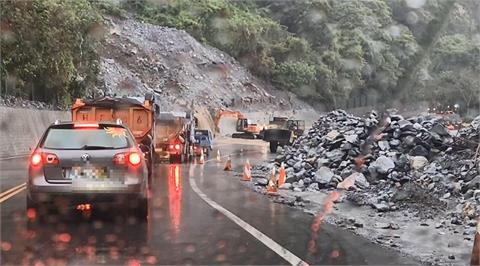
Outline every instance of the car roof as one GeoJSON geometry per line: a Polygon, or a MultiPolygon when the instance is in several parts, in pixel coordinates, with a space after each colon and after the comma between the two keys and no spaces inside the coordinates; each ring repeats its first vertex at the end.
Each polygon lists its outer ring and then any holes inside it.
{"type": "Polygon", "coordinates": [[[104,122],[106,121],[98,122],[82,122],[64,121],[60,121],[58,120],[56,121],[50,125],[50,127],[54,127],[59,126],[59,127],[66,126],[72,126],[76,124],[97,124],[101,126],[105,126],[124,127],[125,129],[125,125],[120,122],[122,121],[116,122],[104,122]]]}

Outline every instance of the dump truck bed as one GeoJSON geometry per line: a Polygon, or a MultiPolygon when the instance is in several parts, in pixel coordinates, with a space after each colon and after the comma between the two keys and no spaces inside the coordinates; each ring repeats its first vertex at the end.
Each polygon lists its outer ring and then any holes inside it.
{"type": "Polygon", "coordinates": [[[72,109],[72,120],[75,122],[90,122],[113,121],[120,120],[129,127],[137,141],[140,142],[151,130],[154,125],[152,107],[148,101],[142,102],[141,99],[131,98],[113,98],[105,97],[94,100],[77,100],[72,109]]]}

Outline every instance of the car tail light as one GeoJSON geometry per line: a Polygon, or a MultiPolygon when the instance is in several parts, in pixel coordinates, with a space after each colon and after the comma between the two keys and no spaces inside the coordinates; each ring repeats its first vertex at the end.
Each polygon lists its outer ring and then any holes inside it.
{"type": "Polygon", "coordinates": [[[174,145],[172,144],[168,146],[171,148],[169,149],[174,149],[174,145]]]}
{"type": "Polygon", "coordinates": [[[141,163],[141,159],[142,157],[140,153],[136,152],[129,152],[125,153],[119,153],[113,156],[113,164],[116,165],[127,165],[127,163],[132,166],[137,166],[141,163]]]}
{"type": "Polygon", "coordinates": [[[139,165],[141,161],[141,157],[140,154],[136,153],[137,152],[133,152],[128,155],[128,161],[131,165],[135,166],[139,165]]]}
{"type": "Polygon", "coordinates": [[[175,147],[176,150],[180,150],[180,145],[178,144],[176,144],[175,147]]]}
{"type": "Polygon", "coordinates": [[[31,156],[30,162],[32,166],[39,166],[42,162],[42,155],[40,153],[36,153],[31,156]]]}
{"type": "Polygon", "coordinates": [[[46,165],[57,165],[59,164],[59,160],[56,154],[50,153],[34,153],[31,157],[30,162],[32,166],[38,166],[42,164],[42,163],[46,165]]]}
{"type": "Polygon", "coordinates": [[[113,164],[116,165],[125,165],[126,163],[126,159],[127,153],[117,153],[119,154],[115,154],[113,158],[113,164]]]}
{"type": "Polygon", "coordinates": [[[56,165],[60,164],[59,163],[59,160],[56,154],[48,153],[44,153],[43,155],[45,164],[56,165]]]}

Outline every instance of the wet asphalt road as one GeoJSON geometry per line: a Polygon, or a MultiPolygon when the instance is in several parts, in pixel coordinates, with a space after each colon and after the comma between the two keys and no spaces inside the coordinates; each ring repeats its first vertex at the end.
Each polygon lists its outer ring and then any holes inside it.
{"type": "MultiPolygon", "coordinates": [[[[284,205],[273,203],[270,199],[247,188],[233,172],[223,172],[223,163],[217,163],[212,157],[204,164],[190,164],[178,165],[160,164],[156,165],[151,194],[149,218],[147,223],[140,224],[133,220],[126,221],[116,218],[120,209],[87,217],[77,214],[73,217],[63,217],[59,220],[27,226],[24,190],[0,204],[1,218],[1,264],[25,264],[53,265],[73,264],[82,265],[91,264],[124,265],[177,264],[287,264],[289,263],[229,218],[206,203],[191,187],[192,180],[205,195],[309,264],[417,264],[417,262],[390,250],[385,249],[351,233],[327,224],[322,224],[317,239],[317,245],[309,251],[308,244],[312,237],[310,229],[313,217],[301,211],[284,205]]],[[[264,145],[219,144],[223,155],[232,153],[233,167],[240,170],[246,157],[254,164],[270,157],[264,145]]],[[[24,182],[26,159],[0,160],[1,179],[1,192],[24,182]]]]}

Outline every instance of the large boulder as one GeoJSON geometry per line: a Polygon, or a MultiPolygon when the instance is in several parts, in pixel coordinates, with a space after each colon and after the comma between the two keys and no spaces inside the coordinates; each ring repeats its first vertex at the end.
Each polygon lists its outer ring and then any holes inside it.
{"type": "Polygon", "coordinates": [[[410,151],[410,155],[415,156],[422,156],[427,157],[429,154],[428,150],[424,147],[420,145],[417,145],[410,151]]]}
{"type": "Polygon", "coordinates": [[[439,135],[440,136],[449,136],[448,130],[441,124],[439,123],[435,123],[430,130],[430,131],[435,133],[439,135]]]}
{"type": "Polygon", "coordinates": [[[328,133],[327,133],[325,137],[327,137],[325,138],[331,141],[335,140],[340,134],[337,130],[333,130],[331,131],[328,133]]]}
{"type": "Polygon", "coordinates": [[[414,127],[412,123],[410,121],[406,120],[400,120],[396,123],[398,123],[399,127],[401,130],[405,130],[405,131],[414,129],[414,127]]]}
{"type": "Polygon", "coordinates": [[[319,183],[320,185],[324,186],[328,185],[331,181],[334,174],[331,170],[330,168],[322,166],[322,167],[319,168],[315,174],[315,181],[319,183]]]}
{"type": "Polygon", "coordinates": [[[371,168],[377,173],[382,174],[386,174],[390,171],[394,169],[395,165],[393,160],[392,159],[385,156],[380,156],[371,164],[371,168]]]}
{"type": "Polygon", "coordinates": [[[480,130],[480,116],[476,116],[478,117],[474,118],[472,122],[471,121],[471,126],[475,129],[480,130]]]}
{"type": "Polygon", "coordinates": [[[467,188],[470,189],[476,189],[480,187],[480,175],[478,176],[477,176],[467,183],[467,188]]]}
{"type": "Polygon", "coordinates": [[[379,148],[383,151],[389,150],[390,148],[389,142],[387,141],[379,141],[378,144],[379,148]]]}
{"type": "Polygon", "coordinates": [[[412,169],[416,170],[420,170],[421,169],[428,163],[428,159],[426,157],[422,156],[413,156],[415,157],[411,157],[410,161],[410,165],[412,169]]]}
{"type": "Polygon", "coordinates": [[[365,177],[362,173],[355,172],[353,173],[344,180],[351,179],[355,180],[354,181],[354,185],[359,188],[364,189],[369,187],[370,185],[366,178],[365,177]]]}

